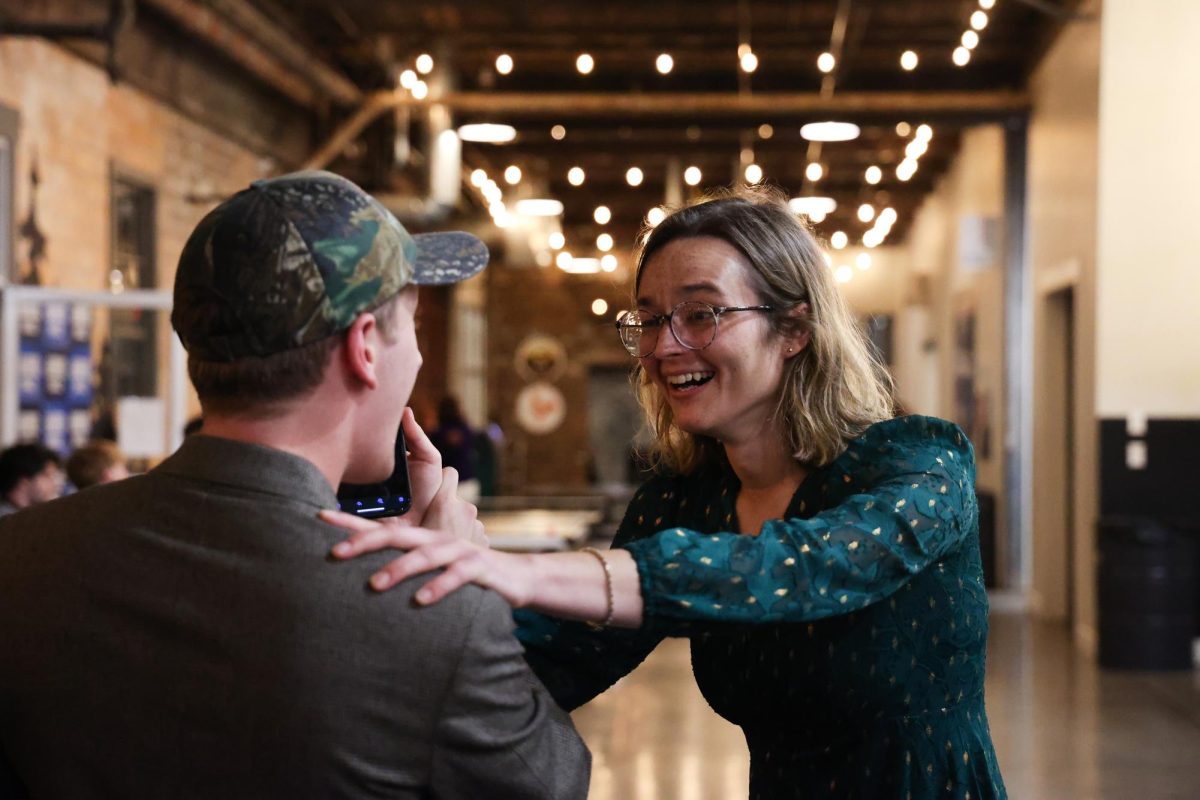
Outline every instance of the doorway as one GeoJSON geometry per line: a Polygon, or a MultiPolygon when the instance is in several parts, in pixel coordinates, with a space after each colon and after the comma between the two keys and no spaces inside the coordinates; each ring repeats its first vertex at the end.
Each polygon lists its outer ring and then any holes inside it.
{"type": "Polygon", "coordinates": [[[1040,457],[1042,509],[1040,535],[1045,538],[1044,546],[1038,549],[1043,560],[1041,587],[1047,616],[1062,617],[1071,625],[1075,619],[1075,559],[1074,458],[1076,434],[1074,420],[1075,396],[1075,302],[1073,286],[1067,286],[1045,294],[1044,387],[1043,435],[1039,437],[1040,457]]]}

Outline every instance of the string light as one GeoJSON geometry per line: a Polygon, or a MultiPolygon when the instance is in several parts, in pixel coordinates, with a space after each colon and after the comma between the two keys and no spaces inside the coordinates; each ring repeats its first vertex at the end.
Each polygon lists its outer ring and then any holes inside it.
{"type": "Polygon", "coordinates": [[[422,53],[416,58],[415,63],[416,70],[423,75],[429,74],[433,70],[434,64],[433,58],[428,53],[422,53]]]}
{"type": "Polygon", "coordinates": [[[835,279],[840,283],[846,283],[853,279],[853,269],[848,265],[839,265],[835,271],[835,279]]]}
{"type": "Polygon", "coordinates": [[[966,65],[969,63],[971,56],[971,51],[965,47],[959,46],[953,51],[952,58],[954,65],[961,67],[966,65]]]}
{"type": "Polygon", "coordinates": [[[824,170],[820,163],[812,162],[807,165],[805,172],[805,175],[808,180],[814,182],[820,181],[824,174],[824,170]]]}
{"type": "Polygon", "coordinates": [[[611,272],[615,271],[618,265],[618,261],[616,256],[610,253],[606,253],[600,260],[602,270],[606,272],[611,272]]]}
{"type": "Polygon", "coordinates": [[[650,209],[646,216],[646,221],[651,227],[655,227],[665,219],[666,213],[663,208],[657,206],[650,209]]]}
{"type": "Polygon", "coordinates": [[[596,223],[602,225],[608,224],[611,219],[611,211],[606,205],[600,205],[594,210],[593,217],[596,223]]]}
{"type": "Polygon", "coordinates": [[[551,129],[550,133],[553,139],[560,141],[564,139],[567,133],[564,125],[556,124],[551,129]]]}
{"type": "Polygon", "coordinates": [[[639,186],[643,181],[644,175],[641,169],[637,167],[631,167],[626,173],[625,177],[628,184],[633,187],[639,186]]]}
{"type": "Polygon", "coordinates": [[[611,250],[614,244],[613,237],[607,233],[600,233],[596,240],[596,248],[602,252],[607,252],[611,250]]]}
{"type": "Polygon", "coordinates": [[[833,71],[836,65],[836,59],[830,52],[822,52],[817,60],[818,69],[823,73],[827,74],[833,71]]]}
{"type": "Polygon", "coordinates": [[[914,176],[917,169],[917,161],[906,158],[896,167],[896,176],[901,182],[906,182],[914,176]]]}
{"type": "Polygon", "coordinates": [[[855,265],[859,270],[864,271],[870,269],[872,262],[871,256],[867,253],[859,253],[855,259],[855,265]]]}
{"type": "Polygon", "coordinates": [[[683,176],[685,183],[691,186],[696,186],[702,181],[702,172],[697,166],[689,166],[684,172],[683,176]]]}
{"type": "Polygon", "coordinates": [[[510,74],[512,72],[514,65],[514,59],[508,54],[500,54],[496,59],[495,64],[496,70],[499,74],[506,75],[510,74]]]}
{"type": "Polygon", "coordinates": [[[576,68],[579,73],[585,75],[589,74],[593,71],[595,63],[593,57],[587,53],[581,53],[576,60],[576,68]]]}
{"type": "Polygon", "coordinates": [[[656,68],[660,74],[666,75],[672,71],[674,63],[672,56],[666,53],[661,53],[656,60],[656,68]]]}
{"type": "Polygon", "coordinates": [[[399,76],[399,83],[402,88],[411,89],[418,79],[416,72],[410,69],[404,69],[399,76]]]}
{"type": "Polygon", "coordinates": [[[581,167],[575,166],[568,171],[567,178],[569,183],[574,186],[579,186],[584,183],[586,176],[584,171],[581,167]]]}
{"type": "Polygon", "coordinates": [[[521,181],[522,175],[521,169],[515,165],[509,165],[504,172],[504,180],[510,185],[516,185],[521,181]]]}
{"type": "Polygon", "coordinates": [[[914,51],[910,50],[905,50],[900,57],[900,66],[906,71],[912,71],[918,66],[919,60],[918,54],[914,51]]]}
{"type": "Polygon", "coordinates": [[[870,203],[863,203],[858,209],[857,216],[860,221],[864,223],[870,223],[875,217],[875,209],[870,203]]]}
{"type": "Polygon", "coordinates": [[[591,305],[591,312],[596,316],[603,316],[607,314],[608,308],[608,302],[601,298],[596,298],[591,305]]]}
{"type": "Polygon", "coordinates": [[[844,249],[848,243],[848,237],[846,233],[842,231],[835,231],[830,238],[830,243],[833,248],[839,250],[844,249]]]}
{"type": "Polygon", "coordinates": [[[915,134],[915,138],[928,142],[933,138],[933,129],[927,124],[920,124],[916,130],[915,134]]]}
{"type": "Polygon", "coordinates": [[[882,176],[882,170],[877,166],[873,165],[868,167],[864,176],[867,183],[873,185],[880,183],[882,176]]]}
{"type": "Polygon", "coordinates": [[[759,63],[758,58],[754,53],[749,51],[740,56],[740,66],[743,71],[749,74],[754,72],[757,68],[759,63]]]}
{"type": "Polygon", "coordinates": [[[993,8],[995,4],[995,0],[979,0],[979,4],[981,8],[985,10],[989,10],[993,8]]]}
{"type": "Polygon", "coordinates": [[[428,86],[423,80],[417,80],[410,90],[415,99],[422,100],[428,96],[428,86]]]}
{"type": "Polygon", "coordinates": [[[565,245],[565,235],[560,231],[552,231],[548,237],[548,243],[551,248],[555,250],[561,250],[565,245]]]}
{"type": "Polygon", "coordinates": [[[977,31],[982,31],[987,27],[988,21],[988,16],[986,12],[981,10],[974,11],[970,18],[970,24],[973,29],[977,31]]]}
{"type": "Polygon", "coordinates": [[[908,122],[901,121],[896,126],[895,131],[897,135],[903,138],[908,136],[911,132],[911,127],[908,122]]]}
{"type": "Polygon", "coordinates": [[[765,140],[772,138],[774,130],[772,125],[764,123],[759,126],[757,132],[759,137],[765,140]]]}
{"type": "Polygon", "coordinates": [[[745,179],[748,184],[758,184],[762,179],[763,175],[763,171],[761,167],[755,163],[751,163],[745,168],[744,175],[745,179]]]}
{"type": "Polygon", "coordinates": [[[482,169],[476,169],[472,171],[470,178],[472,185],[478,188],[482,187],[488,179],[486,171],[482,169]]]}
{"type": "Polygon", "coordinates": [[[980,38],[977,32],[973,30],[967,30],[962,34],[961,41],[962,46],[969,50],[973,50],[979,43],[980,38]]]}

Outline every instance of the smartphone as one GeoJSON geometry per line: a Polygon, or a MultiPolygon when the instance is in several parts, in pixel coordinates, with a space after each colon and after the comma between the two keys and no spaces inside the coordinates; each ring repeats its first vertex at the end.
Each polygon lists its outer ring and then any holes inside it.
{"type": "Polygon", "coordinates": [[[338,509],[365,518],[374,518],[404,515],[411,507],[411,492],[408,472],[405,441],[402,430],[398,432],[395,447],[395,467],[393,473],[385,482],[376,484],[352,484],[344,483],[339,486],[337,494],[338,509]]]}

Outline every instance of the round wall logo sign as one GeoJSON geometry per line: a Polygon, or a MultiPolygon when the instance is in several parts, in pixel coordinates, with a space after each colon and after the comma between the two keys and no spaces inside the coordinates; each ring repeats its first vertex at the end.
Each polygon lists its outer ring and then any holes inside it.
{"type": "Polygon", "coordinates": [[[567,357],[565,349],[557,339],[541,334],[535,334],[525,338],[516,349],[514,360],[514,366],[518,375],[527,381],[553,381],[560,377],[567,364],[567,357]]]}
{"type": "Polygon", "coordinates": [[[515,416],[519,425],[528,433],[540,435],[551,433],[561,425],[566,416],[566,401],[561,391],[553,385],[545,382],[535,382],[523,388],[517,396],[515,404],[515,416]]]}

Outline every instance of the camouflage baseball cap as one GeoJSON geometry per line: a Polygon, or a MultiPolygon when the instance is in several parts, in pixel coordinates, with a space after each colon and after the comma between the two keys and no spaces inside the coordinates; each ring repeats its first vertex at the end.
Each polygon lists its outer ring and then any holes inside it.
{"type": "Polygon", "coordinates": [[[475,236],[459,232],[410,235],[387,209],[351,181],[328,172],[307,170],[259,181],[220,204],[197,225],[182,251],[175,282],[172,324],[189,354],[205,361],[229,362],[245,357],[261,357],[309,344],[345,330],[359,314],[383,304],[407,285],[452,284],[479,273],[487,264],[488,250],[475,236]]]}

